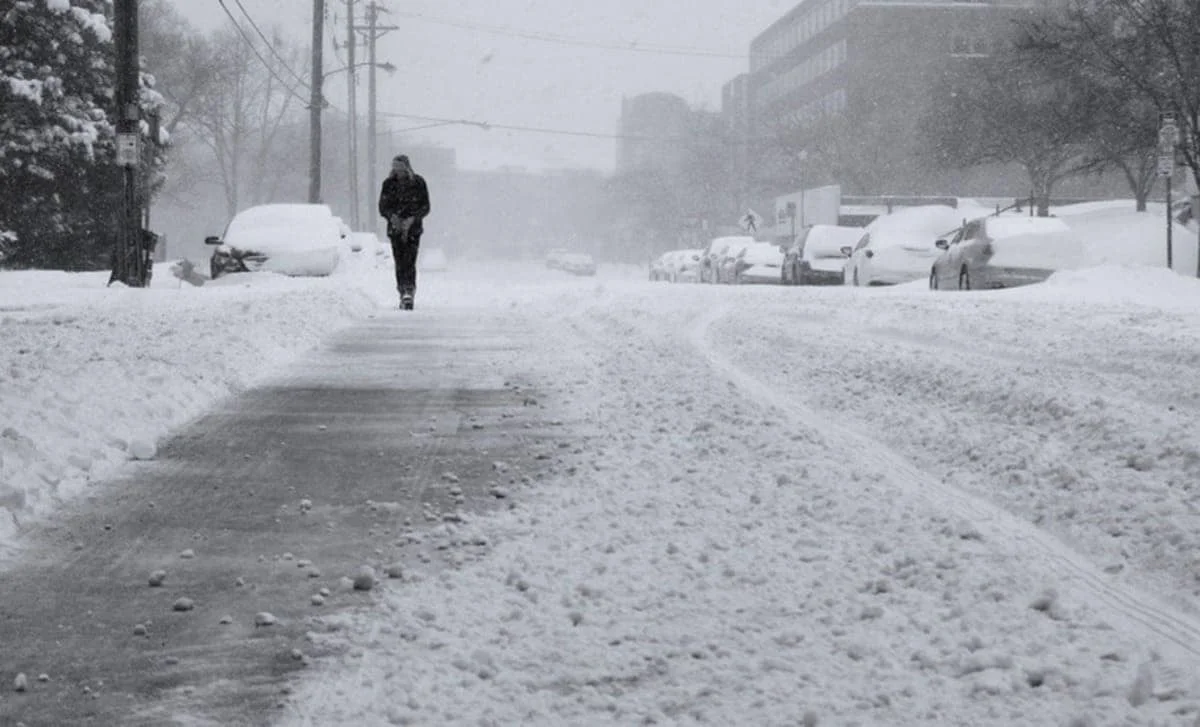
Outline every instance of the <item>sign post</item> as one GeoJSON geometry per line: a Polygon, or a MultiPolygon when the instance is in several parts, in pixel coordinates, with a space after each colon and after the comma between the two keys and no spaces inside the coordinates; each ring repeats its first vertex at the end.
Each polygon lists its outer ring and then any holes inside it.
{"type": "Polygon", "coordinates": [[[1167,265],[1168,269],[1173,269],[1173,246],[1172,181],[1175,165],[1175,154],[1179,136],[1179,131],[1173,114],[1164,113],[1161,120],[1158,138],[1158,157],[1157,174],[1165,179],[1166,193],[1166,219],[1167,265]]]}

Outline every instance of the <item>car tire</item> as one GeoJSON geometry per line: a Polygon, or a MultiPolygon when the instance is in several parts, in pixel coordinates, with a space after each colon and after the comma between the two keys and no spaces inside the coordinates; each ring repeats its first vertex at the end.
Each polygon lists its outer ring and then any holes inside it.
{"type": "Polygon", "coordinates": [[[938,275],[936,269],[932,269],[929,279],[929,288],[931,291],[935,291],[939,290],[939,282],[938,275]]]}
{"type": "Polygon", "coordinates": [[[965,267],[963,267],[960,272],[958,282],[958,290],[968,291],[971,290],[971,284],[969,270],[965,267]]]}

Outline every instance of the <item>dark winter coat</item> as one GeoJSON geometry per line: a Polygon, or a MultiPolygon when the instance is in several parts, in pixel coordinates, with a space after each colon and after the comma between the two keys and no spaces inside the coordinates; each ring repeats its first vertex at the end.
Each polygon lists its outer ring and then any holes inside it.
{"type": "Polygon", "coordinates": [[[378,205],[379,213],[386,219],[390,219],[394,215],[398,215],[402,218],[414,217],[413,232],[419,234],[422,229],[422,219],[429,214],[431,208],[426,181],[419,175],[414,174],[411,178],[405,178],[390,174],[383,182],[378,205]]]}

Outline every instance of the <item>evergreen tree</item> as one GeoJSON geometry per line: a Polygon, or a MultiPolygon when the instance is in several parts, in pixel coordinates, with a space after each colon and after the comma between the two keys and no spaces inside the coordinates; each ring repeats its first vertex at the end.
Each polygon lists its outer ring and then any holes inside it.
{"type": "MultiPolygon", "coordinates": [[[[107,267],[116,233],[115,210],[119,209],[122,191],[121,176],[114,162],[115,133],[110,117],[113,112],[114,56],[109,0],[17,0],[0,14],[0,193],[0,263],[12,267],[87,270],[107,267]]],[[[146,111],[158,105],[159,96],[144,84],[142,106],[146,111]]]]}

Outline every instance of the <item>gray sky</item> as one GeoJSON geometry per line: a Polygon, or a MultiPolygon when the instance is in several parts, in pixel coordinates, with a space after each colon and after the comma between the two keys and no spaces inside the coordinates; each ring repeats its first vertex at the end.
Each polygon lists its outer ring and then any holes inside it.
{"type": "MultiPolygon", "coordinates": [[[[441,118],[481,120],[496,124],[613,134],[623,96],[652,91],[674,91],[694,105],[719,109],[721,84],[747,68],[748,45],[755,35],[796,4],[794,0],[382,0],[393,13],[380,21],[401,27],[379,42],[379,60],[393,63],[400,69],[392,76],[380,73],[380,110],[441,118]],[[634,44],[696,50],[715,56],[636,52],[547,42],[414,19],[411,14],[462,24],[512,30],[524,34],[556,36],[601,44],[634,44]]],[[[460,166],[480,168],[511,164],[533,168],[578,166],[611,169],[615,153],[614,140],[457,126],[413,132],[413,138],[457,147],[460,166]]],[[[312,7],[310,0],[240,0],[264,31],[275,24],[298,44],[308,46],[312,7]]],[[[216,0],[173,0],[179,11],[206,31],[229,21],[216,0]]],[[[327,81],[326,96],[341,109],[346,107],[345,81],[340,73],[327,81]]],[[[326,0],[340,39],[344,39],[346,7],[342,0],[326,0]]],[[[327,24],[326,68],[340,66],[328,43],[333,29],[327,24]]],[[[420,120],[388,119],[395,129],[421,125],[420,120]]],[[[361,77],[360,111],[366,111],[365,72],[361,77]]],[[[237,16],[237,2],[226,0],[226,5],[237,16]]]]}

